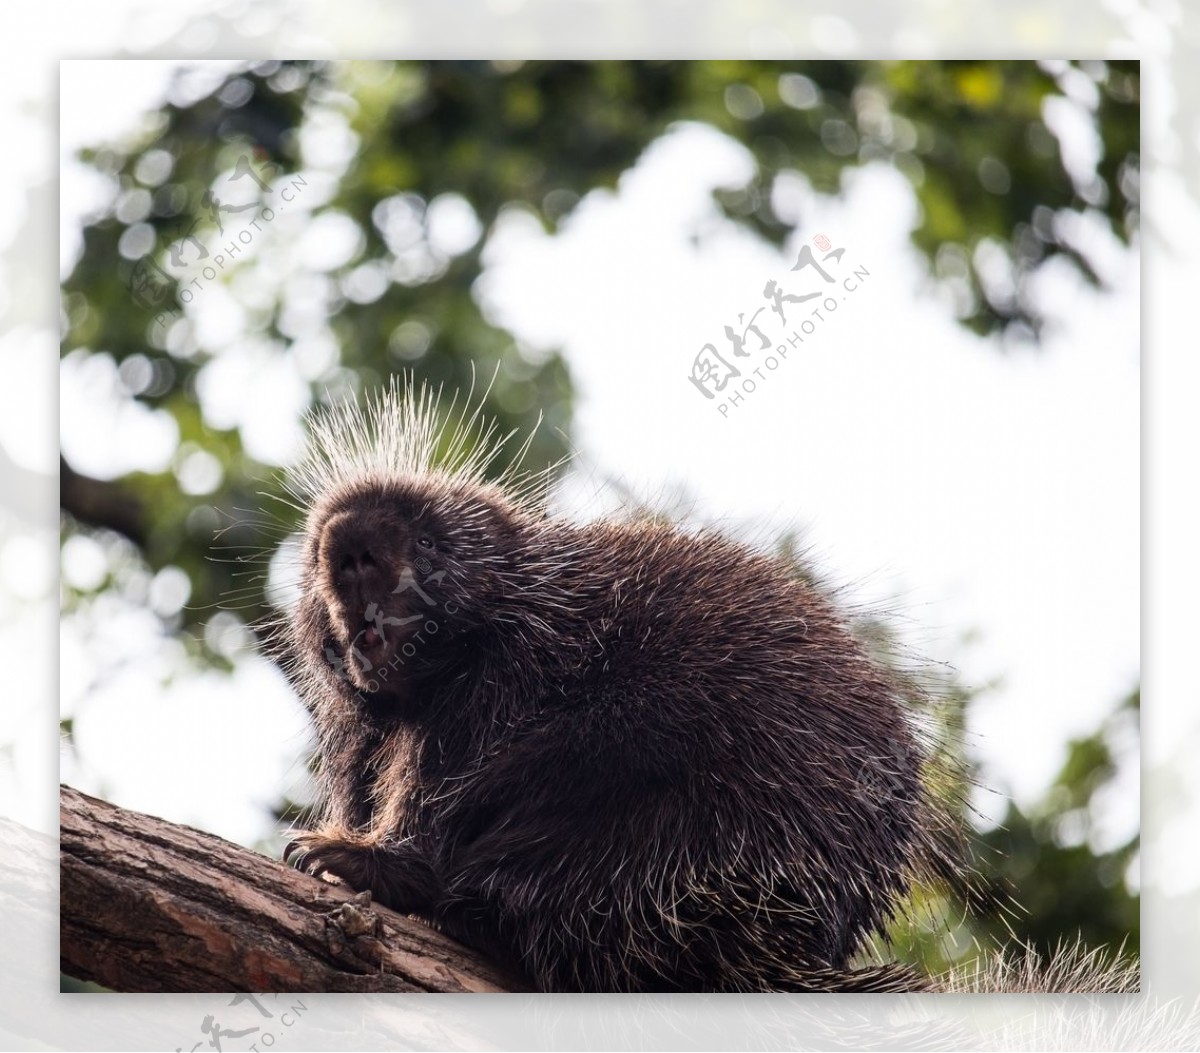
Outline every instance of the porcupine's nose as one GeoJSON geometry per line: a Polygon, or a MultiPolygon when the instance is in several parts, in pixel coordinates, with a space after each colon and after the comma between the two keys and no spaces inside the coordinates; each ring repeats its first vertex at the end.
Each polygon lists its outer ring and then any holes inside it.
{"type": "Polygon", "coordinates": [[[371,529],[371,525],[349,515],[334,517],[326,526],[322,550],[327,570],[340,587],[347,589],[368,587],[379,582],[386,571],[384,554],[378,543],[378,532],[371,529]]]}
{"type": "Polygon", "coordinates": [[[338,577],[349,582],[355,582],[370,576],[375,570],[378,564],[370,550],[366,548],[357,548],[356,550],[346,552],[342,555],[337,567],[338,577]]]}

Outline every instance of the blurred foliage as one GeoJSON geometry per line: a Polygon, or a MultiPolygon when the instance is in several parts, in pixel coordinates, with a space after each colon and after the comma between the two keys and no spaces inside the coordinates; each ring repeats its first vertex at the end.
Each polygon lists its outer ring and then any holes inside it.
{"type": "Polygon", "coordinates": [[[1129,947],[1136,952],[1140,942],[1140,911],[1138,894],[1129,891],[1126,876],[1139,859],[1140,833],[1118,844],[1109,844],[1104,827],[1106,799],[1118,770],[1117,758],[1137,751],[1140,689],[1127,696],[1095,733],[1071,742],[1065,763],[1045,797],[1027,815],[1010,802],[998,826],[983,837],[991,879],[1012,888],[1020,908],[1004,927],[995,919],[988,919],[989,934],[998,941],[1015,936],[1048,956],[1063,935],[1079,935],[1090,947],[1111,942],[1114,933],[1128,934],[1129,947]]]}
{"type": "MultiPolygon", "coordinates": [[[[1137,829],[1115,843],[1105,825],[1119,765],[1137,764],[1139,735],[1140,690],[1135,690],[1118,704],[1095,733],[1070,742],[1064,764],[1045,795],[1026,814],[1010,800],[998,822],[983,832],[972,827],[967,850],[975,873],[969,888],[920,888],[913,897],[911,919],[903,917],[891,926],[888,937],[897,956],[934,975],[960,966],[980,954],[1017,944],[1033,948],[1046,961],[1060,948],[1078,940],[1085,948],[1101,948],[1106,956],[1140,955],[1140,897],[1137,891],[1140,837],[1137,829]]],[[[950,679],[936,694],[944,728],[959,727],[973,696],[950,679]]],[[[970,783],[986,785],[986,776],[951,747],[961,764],[943,799],[960,807],[970,783]]]]}
{"type": "MultiPolygon", "coordinates": [[[[614,187],[650,143],[678,121],[706,122],[746,147],[754,165],[747,185],[715,191],[715,201],[728,218],[780,246],[798,224],[781,204],[781,180],[801,178],[819,192],[837,193],[847,172],[870,162],[894,166],[912,184],[920,210],[912,239],[964,325],[978,333],[1037,340],[1044,324],[1029,279],[1044,264],[1067,265],[1096,285],[1103,270],[1079,247],[1078,228],[1085,221],[1127,244],[1137,235],[1139,84],[1137,62],[336,62],[270,62],[180,71],[167,101],[127,142],[99,144],[82,157],[113,195],[83,229],[81,252],[62,286],[63,354],[69,366],[109,377],[119,399],[168,417],[179,434],[176,453],[165,471],[96,480],[62,461],[63,543],[78,535],[100,544],[109,569],[89,584],[64,578],[63,611],[86,614],[106,594],[151,607],[199,663],[223,663],[229,619],[252,625],[269,613],[264,556],[297,525],[298,511],[285,503],[277,465],[255,459],[243,429],[215,412],[204,393],[230,355],[296,380],[310,405],[369,391],[400,370],[450,391],[492,384],[485,407],[506,432],[545,418],[527,462],[533,469],[560,459],[570,430],[572,393],[566,365],[556,349],[526,347],[488,318],[474,292],[490,235],[504,212],[520,209],[554,232],[589,191],[614,187]],[[324,256],[282,236],[285,207],[321,236],[324,256]],[[238,320],[233,338],[210,330],[217,301],[238,320]]],[[[1037,944],[1076,929],[1099,943],[1137,932],[1137,906],[1120,879],[1137,843],[1095,852],[1088,840],[1089,804],[1112,770],[1104,729],[1076,745],[1051,797],[1028,817],[1014,809],[985,840],[1027,911],[1011,925],[1037,944]]],[[[944,952],[932,937],[907,949],[927,961],[944,952]]]]}

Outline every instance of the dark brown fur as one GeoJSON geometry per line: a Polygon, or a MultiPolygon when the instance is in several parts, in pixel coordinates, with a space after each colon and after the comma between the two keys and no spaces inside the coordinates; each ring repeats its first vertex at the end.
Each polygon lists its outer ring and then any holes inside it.
{"type": "Polygon", "coordinates": [[[712,532],[690,532],[644,519],[573,526],[464,471],[381,470],[377,464],[322,477],[307,523],[302,596],[290,633],[294,679],[315,721],[324,803],[319,824],[288,847],[299,867],[332,874],[522,971],[542,990],[685,991],[888,989],[920,986],[903,970],[847,971],[852,954],[886,921],[915,875],[947,866],[921,779],[922,754],[901,687],[863,649],[832,602],[782,562],[712,532]]]}

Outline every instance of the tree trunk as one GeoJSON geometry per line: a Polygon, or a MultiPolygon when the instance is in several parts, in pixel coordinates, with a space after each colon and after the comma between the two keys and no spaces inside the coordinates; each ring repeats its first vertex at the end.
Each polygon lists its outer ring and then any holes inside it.
{"type": "Polygon", "coordinates": [[[210,834],[123,809],[63,786],[61,790],[61,967],[64,973],[123,992],[240,992],[490,992],[523,989],[520,981],[504,974],[475,953],[417,921],[370,902],[368,897],[315,878],[210,834]]]}

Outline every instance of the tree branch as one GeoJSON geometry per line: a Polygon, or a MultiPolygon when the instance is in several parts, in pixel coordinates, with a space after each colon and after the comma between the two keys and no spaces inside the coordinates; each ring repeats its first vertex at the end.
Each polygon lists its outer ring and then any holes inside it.
{"type": "Polygon", "coordinates": [[[432,929],[342,888],[309,876],[212,835],[114,806],[62,785],[61,790],[61,969],[67,974],[121,991],[343,992],[498,991],[523,989],[521,983],[432,929]]]}
{"type": "Polygon", "coordinates": [[[104,527],[120,533],[143,549],[147,540],[146,512],[141,502],[127,487],[118,482],[106,482],[77,473],[60,455],[60,507],[76,519],[93,527],[104,527]]]}

